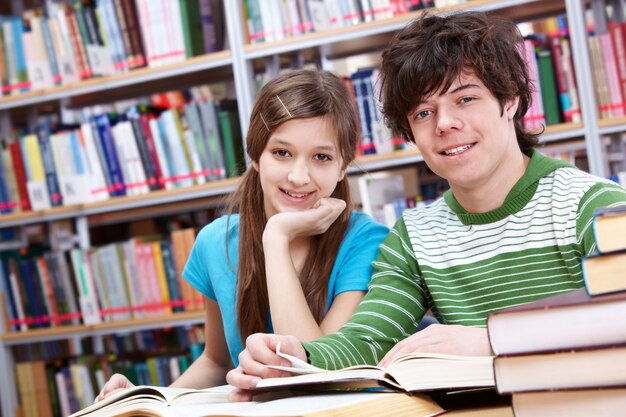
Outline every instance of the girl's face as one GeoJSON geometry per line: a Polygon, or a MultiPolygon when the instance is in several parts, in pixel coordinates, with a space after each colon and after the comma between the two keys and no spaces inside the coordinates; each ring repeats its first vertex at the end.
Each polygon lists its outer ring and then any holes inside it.
{"type": "Polygon", "coordinates": [[[264,195],[264,206],[266,217],[269,218],[277,213],[291,211],[302,211],[310,208],[322,198],[329,197],[335,189],[338,182],[344,178],[345,172],[344,164],[340,154],[335,130],[322,116],[308,119],[293,119],[282,124],[273,132],[257,163],[253,161],[253,167],[259,172],[261,184],[264,195]]]}

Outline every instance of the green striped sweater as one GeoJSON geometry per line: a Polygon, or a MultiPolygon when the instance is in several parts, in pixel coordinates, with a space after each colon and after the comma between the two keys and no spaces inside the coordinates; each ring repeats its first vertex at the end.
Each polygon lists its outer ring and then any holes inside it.
{"type": "Polygon", "coordinates": [[[374,274],[367,293],[354,315],[337,333],[303,344],[313,365],[331,369],[364,363],[376,364],[394,344],[412,334],[426,310],[430,309],[441,323],[484,327],[489,313],[583,286],[580,258],[596,250],[591,224],[595,208],[626,203],[626,190],[618,185],[583,172],[564,162],[551,159],[534,150],[526,173],[511,190],[502,206],[488,213],[474,214],[464,211],[450,191],[426,208],[407,210],[382,244],[374,264],[374,274]]]}

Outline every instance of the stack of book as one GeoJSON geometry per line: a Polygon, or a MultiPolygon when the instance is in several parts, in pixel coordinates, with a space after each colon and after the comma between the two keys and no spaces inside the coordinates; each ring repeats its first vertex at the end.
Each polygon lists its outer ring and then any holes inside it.
{"type": "Polygon", "coordinates": [[[500,394],[512,394],[514,411],[517,417],[532,416],[622,416],[626,406],[626,316],[626,206],[597,211],[594,220],[594,231],[599,252],[583,260],[585,287],[491,314],[487,323],[491,347],[495,355],[494,368],[496,387],[500,394]]]}

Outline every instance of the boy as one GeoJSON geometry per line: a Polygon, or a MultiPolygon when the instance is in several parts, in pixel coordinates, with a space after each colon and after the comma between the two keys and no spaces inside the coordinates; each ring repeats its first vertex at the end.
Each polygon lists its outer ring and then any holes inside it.
{"type": "MultiPolygon", "coordinates": [[[[301,345],[295,338],[257,334],[247,339],[247,348],[240,356],[240,366],[228,374],[228,382],[243,389],[255,386],[259,378],[284,375],[265,364],[287,365],[274,352],[279,341],[281,350],[329,370],[359,363],[386,364],[396,356],[415,351],[473,355],[491,354],[485,326],[488,313],[583,286],[580,258],[596,250],[590,221],[596,207],[626,204],[626,190],[616,184],[584,173],[564,162],[546,158],[533,149],[538,137],[522,129],[522,118],[529,106],[532,87],[520,49],[522,39],[513,21],[478,12],[463,12],[445,16],[425,15],[399,31],[383,54],[381,88],[385,118],[392,129],[416,143],[430,169],[449,181],[450,189],[442,198],[425,208],[406,211],[379,249],[369,290],[352,319],[336,333],[301,345]],[[429,307],[441,323],[414,334],[416,325],[429,307]]],[[[239,390],[239,399],[249,398],[247,393],[239,390]]]]}

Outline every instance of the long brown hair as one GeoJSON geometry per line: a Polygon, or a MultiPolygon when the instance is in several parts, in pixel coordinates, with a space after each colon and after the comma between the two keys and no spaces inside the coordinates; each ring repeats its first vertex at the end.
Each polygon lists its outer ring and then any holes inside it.
{"type": "Polygon", "coordinates": [[[503,111],[505,102],[510,99],[520,98],[514,121],[518,144],[523,153],[528,154],[538,141],[538,134],[524,129],[522,119],[529,107],[534,86],[528,74],[527,66],[521,53],[523,38],[514,22],[494,14],[470,11],[441,15],[426,13],[409,24],[395,35],[382,55],[381,78],[381,98],[385,119],[391,129],[406,139],[414,141],[407,116],[422,100],[442,88],[445,92],[462,71],[472,70],[498,100],[503,111]]]}
{"type": "MultiPolygon", "coordinates": [[[[327,71],[294,70],[281,74],[267,83],[259,93],[251,114],[249,130],[246,139],[247,153],[252,161],[258,162],[273,131],[288,120],[324,117],[335,130],[339,149],[345,168],[354,159],[357,140],[356,116],[346,86],[340,78],[327,71]]],[[[264,199],[259,173],[250,166],[243,175],[238,189],[233,193],[228,210],[229,214],[239,212],[239,265],[237,273],[237,309],[239,330],[242,341],[253,333],[266,331],[269,305],[262,237],[267,220],[264,210],[264,199]]],[[[312,237],[308,256],[300,276],[304,294],[314,318],[320,323],[325,313],[327,301],[328,282],[338,250],[348,226],[351,210],[351,202],[348,181],[345,176],[338,184],[331,196],[346,201],[346,209],[325,233],[312,237]]]]}

